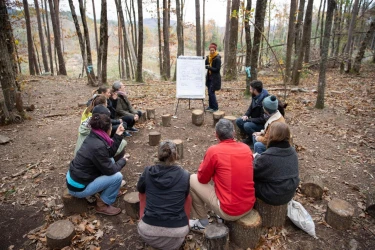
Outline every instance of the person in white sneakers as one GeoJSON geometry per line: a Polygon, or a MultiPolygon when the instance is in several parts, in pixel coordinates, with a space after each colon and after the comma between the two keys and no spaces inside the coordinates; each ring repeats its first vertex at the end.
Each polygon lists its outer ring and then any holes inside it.
{"type": "Polygon", "coordinates": [[[196,231],[203,231],[208,224],[207,213],[205,206],[214,211],[216,215],[225,220],[234,221],[239,219],[251,211],[255,202],[255,194],[253,178],[253,156],[249,147],[243,143],[234,141],[234,125],[228,120],[224,119],[220,119],[215,128],[219,143],[208,148],[204,158],[198,170],[198,174],[191,175],[190,180],[190,193],[192,197],[192,216],[198,219],[189,220],[190,229],[196,231]],[[208,184],[212,180],[214,185],[208,184]]]}

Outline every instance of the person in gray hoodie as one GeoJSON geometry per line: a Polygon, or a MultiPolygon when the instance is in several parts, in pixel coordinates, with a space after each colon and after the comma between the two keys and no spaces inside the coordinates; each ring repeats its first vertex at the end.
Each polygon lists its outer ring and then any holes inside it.
{"type": "Polygon", "coordinates": [[[158,249],[178,249],[182,244],[186,236],[189,232],[188,219],[187,215],[184,210],[184,204],[189,194],[190,184],[189,186],[190,177],[189,173],[176,164],[177,150],[175,143],[171,141],[164,141],[159,144],[158,156],[159,162],[155,165],[146,167],[137,184],[137,189],[141,195],[146,194],[146,205],[140,221],[138,225],[138,231],[142,239],[151,246],[158,249]]]}
{"type": "Polygon", "coordinates": [[[254,174],[255,192],[256,198],[260,199],[268,204],[277,206],[287,204],[292,199],[299,184],[298,156],[295,150],[290,144],[290,131],[287,124],[280,122],[273,122],[270,128],[267,146],[267,149],[261,154],[256,156],[254,160],[254,174]]]}

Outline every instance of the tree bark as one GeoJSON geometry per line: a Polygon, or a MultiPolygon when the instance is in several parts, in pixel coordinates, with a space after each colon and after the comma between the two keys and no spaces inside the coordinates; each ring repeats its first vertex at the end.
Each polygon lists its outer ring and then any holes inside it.
{"type": "Polygon", "coordinates": [[[15,76],[19,73],[21,73],[21,70],[20,65],[18,69],[17,65],[21,64],[19,63],[17,49],[15,41],[13,34],[13,32],[9,17],[7,12],[5,0],[4,3],[5,8],[1,14],[4,15],[2,22],[0,25],[0,31],[5,33],[3,34],[7,37],[6,42],[8,52],[11,58],[12,63],[13,67],[13,71],[15,76]]]}
{"type": "Polygon", "coordinates": [[[177,36],[178,42],[177,57],[184,54],[184,46],[183,27],[183,5],[180,4],[180,0],[176,0],[176,5],[177,23],[177,36]]]}
{"type": "Polygon", "coordinates": [[[28,45],[28,55],[29,67],[29,71],[30,75],[35,75],[37,70],[37,65],[35,62],[35,54],[34,50],[33,45],[31,30],[30,17],[28,4],[27,0],[23,0],[24,13],[26,22],[27,41],[28,45]]]}
{"type": "Polygon", "coordinates": [[[287,44],[285,68],[285,82],[288,83],[290,78],[291,72],[291,63],[293,47],[295,35],[295,26],[296,16],[297,4],[297,0],[291,0],[290,11],[289,16],[288,33],[287,44]]]}
{"type": "Polygon", "coordinates": [[[293,67],[295,67],[297,57],[301,43],[302,30],[303,20],[304,10],[305,4],[305,0],[300,0],[299,3],[298,14],[297,21],[295,25],[295,48],[295,59],[293,63],[293,67]]]}
{"type": "Polygon", "coordinates": [[[342,12],[343,6],[344,3],[340,1],[340,8],[338,14],[339,12],[339,18],[336,32],[337,36],[337,40],[335,48],[335,53],[333,54],[337,57],[339,55],[341,39],[341,33],[342,33],[341,29],[344,18],[344,16],[342,12]]]}
{"type": "MultiPolygon", "coordinates": [[[[136,17],[135,13],[134,0],[131,0],[131,6],[133,14],[133,18],[134,22],[133,20],[134,29],[133,33],[134,43],[133,41],[135,53],[138,55],[138,51],[137,50],[138,46],[137,33],[137,26],[136,17]]],[[[139,3],[139,0],[138,1],[139,3]]]]}
{"type": "Polygon", "coordinates": [[[12,113],[15,108],[14,104],[15,102],[15,92],[16,88],[15,79],[15,74],[13,68],[13,63],[12,56],[9,52],[8,47],[9,37],[9,33],[3,31],[7,31],[10,27],[10,21],[9,16],[7,11],[6,0],[0,0],[0,53],[0,69],[1,81],[0,81],[4,99],[5,107],[4,113],[9,113],[9,116],[5,119],[9,119],[11,123],[13,120],[13,113],[12,113]]]}
{"type": "Polygon", "coordinates": [[[49,22],[47,10],[47,0],[44,0],[46,22],[46,31],[48,47],[49,60],[50,64],[51,75],[54,75],[53,56],[51,41],[50,31],[49,22]]]}
{"type": "MultiPolygon", "coordinates": [[[[97,55],[97,59],[98,59],[99,51],[98,39],[97,24],[96,14],[95,5],[95,0],[92,0],[93,12],[94,21],[93,19],[94,24],[95,36],[96,51],[97,55]]],[[[97,70],[99,70],[99,60],[97,60],[97,70]]]]}
{"type": "Polygon", "coordinates": [[[300,77],[300,73],[302,69],[302,65],[306,46],[309,41],[309,33],[311,34],[312,13],[313,9],[313,1],[315,0],[308,0],[308,1],[305,18],[303,26],[303,32],[301,45],[298,52],[298,56],[296,65],[294,66],[292,79],[294,85],[298,85],[299,83],[300,77]]]}
{"type": "Polygon", "coordinates": [[[321,24],[320,33],[320,50],[322,50],[322,43],[323,39],[322,39],[324,32],[323,26],[324,24],[323,19],[324,21],[324,17],[326,5],[326,0],[324,0],[323,5],[321,20],[320,26],[321,24]]]}
{"type": "Polygon", "coordinates": [[[237,53],[238,31],[238,24],[240,0],[232,0],[232,8],[231,6],[232,11],[230,25],[231,23],[230,31],[230,35],[229,48],[230,54],[226,57],[228,58],[227,63],[225,77],[226,80],[236,80],[237,78],[237,63],[236,61],[237,57],[237,53]]]}
{"type": "Polygon", "coordinates": [[[226,19],[226,23],[224,41],[224,63],[223,72],[226,72],[226,70],[228,62],[229,48],[230,30],[231,11],[231,0],[227,0],[227,4],[226,19]]]}
{"type": "Polygon", "coordinates": [[[58,61],[58,65],[59,67],[57,73],[59,75],[67,75],[65,64],[61,47],[60,38],[60,30],[59,26],[58,13],[56,13],[55,9],[58,9],[58,2],[59,1],[55,1],[55,5],[52,1],[53,0],[48,0],[50,9],[50,13],[52,22],[52,24],[54,35],[55,48],[57,53],[58,61]],[[57,2],[57,6],[56,7],[56,2],[57,2]]]}
{"type": "Polygon", "coordinates": [[[315,107],[319,109],[323,109],[324,107],[324,97],[326,81],[326,66],[328,54],[329,41],[330,37],[330,33],[332,25],[332,22],[333,12],[336,6],[336,1],[334,0],[328,0],[328,5],[327,10],[325,27],[322,48],[320,66],[318,88],[318,92],[317,99],[315,107]]]}
{"type": "MultiPolygon", "coordinates": [[[[244,24],[245,28],[246,51],[246,55],[245,62],[246,67],[250,66],[251,54],[252,45],[251,42],[250,23],[251,13],[251,8],[252,2],[251,0],[247,0],[247,4],[246,7],[244,24]]],[[[250,95],[250,79],[252,78],[246,77],[246,86],[245,95],[250,95]]]]}
{"type": "Polygon", "coordinates": [[[47,56],[45,48],[44,38],[42,26],[40,14],[39,5],[38,0],[34,0],[36,12],[37,17],[38,29],[39,36],[41,49],[43,61],[43,64],[45,72],[49,72],[49,68],[48,63],[47,56]]]}
{"type": "Polygon", "coordinates": [[[353,70],[355,73],[359,73],[360,71],[361,66],[361,62],[364,56],[365,52],[365,50],[371,39],[371,35],[374,33],[375,29],[375,21],[373,20],[370,25],[365,37],[362,42],[354,62],[353,69],[353,70]]]}
{"type": "Polygon", "coordinates": [[[205,54],[205,46],[206,48],[205,43],[205,16],[206,8],[205,10],[206,6],[206,0],[203,0],[203,10],[202,19],[203,17],[202,24],[202,51],[201,55],[204,56],[205,54]]]}
{"type": "Polygon", "coordinates": [[[167,0],[163,0],[163,34],[164,44],[163,63],[163,79],[166,80],[170,79],[170,58],[169,39],[169,22],[168,24],[170,10],[168,8],[168,2],[167,0]]]}
{"type": "MultiPolygon", "coordinates": [[[[315,37],[317,37],[318,31],[320,20],[321,8],[323,0],[320,0],[320,6],[319,4],[318,14],[317,23],[315,31],[315,37]]],[[[314,39],[314,45],[316,45],[316,40],[318,39],[314,39]]]]}
{"type": "Polygon", "coordinates": [[[200,0],[195,0],[195,8],[196,26],[196,56],[200,56],[201,54],[202,49],[201,48],[201,32],[200,15],[200,0]]]}
{"type": "Polygon", "coordinates": [[[348,72],[351,70],[351,66],[350,49],[352,44],[354,28],[355,28],[355,24],[358,12],[358,10],[359,0],[354,0],[353,9],[350,23],[348,31],[348,37],[347,42],[345,48],[344,54],[344,58],[345,58],[343,63],[347,64],[346,65],[346,71],[344,72],[348,72]]]}
{"type": "Polygon", "coordinates": [[[264,28],[265,11],[267,6],[267,0],[257,0],[256,5],[255,17],[254,30],[254,35],[252,51],[251,58],[251,80],[256,80],[257,78],[258,57],[261,38],[264,28]]]}
{"type": "MultiPolygon", "coordinates": [[[[158,35],[158,43],[159,61],[159,66],[160,76],[164,76],[165,75],[163,71],[163,63],[162,46],[161,38],[162,34],[161,29],[161,24],[160,19],[161,21],[160,14],[160,9],[159,0],[157,0],[157,17],[158,35]]],[[[178,1],[180,0],[176,0],[178,1]]]]}
{"type": "Polygon", "coordinates": [[[142,0],[138,0],[138,43],[137,68],[137,72],[136,81],[139,82],[143,82],[142,72],[143,54],[143,15],[142,4],[142,0]]]}
{"type": "Polygon", "coordinates": [[[100,66],[98,70],[99,71],[100,69],[100,75],[98,72],[98,80],[99,86],[106,84],[107,80],[107,62],[108,40],[108,29],[107,8],[107,0],[102,0],[101,18],[100,33],[99,57],[100,61],[100,66]]]}
{"type": "Polygon", "coordinates": [[[83,4],[83,0],[79,0],[79,6],[81,17],[84,33],[84,37],[85,37],[84,41],[86,46],[86,55],[85,62],[87,62],[85,66],[86,73],[88,78],[88,84],[92,86],[96,86],[97,84],[96,83],[94,70],[91,53],[91,48],[89,32],[86,19],[86,10],[83,4]]]}

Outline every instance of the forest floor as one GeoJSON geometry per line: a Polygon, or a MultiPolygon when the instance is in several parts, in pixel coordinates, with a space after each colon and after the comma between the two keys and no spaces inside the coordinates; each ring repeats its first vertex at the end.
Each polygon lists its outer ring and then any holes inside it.
{"type": "MultiPolygon", "coordinates": [[[[257,249],[375,249],[375,219],[364,212],[368,188],[374,188],[375,164],[375,76],[374,65],[364,65],[361,75],[340,75],[337,69],[327,70],[326,106],[322,111],[314,108],[317,93],[313,91],[317,86],[318,72],[312,70],[302,81],[297,92],[287,91],[286,119],[291,128],[299,159],[300,180],[307,174],[319,175],[323,180],[325,190],[322,201],[308,198],[298,191],[293,199],[302,203],[314,220],[317,240],[296,227],[288,220],[283,228],[271,228],[264,231],[257,249]],[[333,197],[348,201],[356,210],[350,230],[334,230],[324,220],[327,204],[333,197]]],[[[24,102],[37,105],[35,111],[26,113],[29,118],[23,123],[0,127],[0,134],[11,138],[10,142],[0,146],[0,232],[0,249],[47,249],[45,233],[48,225],[57,220],[64,218],[61,194],[65,186],[65,174],[72,159],[81,115],[84,108],[78,107],[77,103],[86,101],[90,98],[93,88],[86,85],[84,80],[65,77],[26,77],[22,83],[24,102]],[[28,171],[18,173],[29,167],[28,171]]],[[[148,81],[145,85],[127,85],[129,98],[137,109],[156,108],[156,119],[139,125],[140,131],[128,139],[127,152],[132,156],[122,172],[127,182],[125,187],[128,192],[134,191],[137,180],[144,167],[153,164],[157,148],[148,145],[148,132],[155,130],[160,131],[163,139],[182,139],[184,144],[184,159],[180,162],[181,166],[191,172],[196,172],[207,148],[216,143],[211,112],[205,114],[205,124],[199,127],[192,124],[188,101],[180,101],[176,119],[172,119],[172,127],[161,127],[161,114],[174,113],[176,103],[175,94],[175,84],[171,82],[148,81]]],[[[98,215],[91,210],[88,214],[69,216],[70,220],[76,225],[77,233],[71,246],[64,249],[145,249],[144,245],[137,232],[136,224],[125,212],[113,217],[98,215]]],[[[223,90],[217,92],[219,106],[227,115],[242,116],[251,101],[242,95],[245,82],[242,75],[242,81],[223,82],[223,90]]],[[[201,249],[202,235],[190,232],[183,249],[201,249]]],[[[264,83],[266,89],[281,88],[279,76],[264,75],[259,77],[264,83]]],[[[191,108],[202,108],[201,101],[191,101],[191,108]]],[[[122,196],[114,204],[124,209],[124,202],[122,196]]],[[[270,90],[272,94],[283,94],[281,90],[270,90]]],[[[232,243],[230,249],[238,249],[232,243]]]]}

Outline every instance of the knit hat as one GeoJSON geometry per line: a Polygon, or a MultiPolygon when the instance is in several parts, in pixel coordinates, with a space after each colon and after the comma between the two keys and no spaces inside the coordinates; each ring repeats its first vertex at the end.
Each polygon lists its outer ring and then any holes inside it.
{"type": "Polygon", "coordinates": [[[117,81],[113,83],[112,88],[116,91],[120,89],[121,87],[121,82],[119,81],[117,81]]]}
{"type": "Polygon", "coordinates": [[[277,96],[271,95],[273,96],[269,96],[265,98],[264,98],[263,102],[263,106],[266,111],[271,114],[275,113],[278,109],[278,101],[276,97],[277,96]]]}
{"type": "Polygon", "coordinates": [[[92,114],[105,114],[109,116],[111,115],[111,114],[108,108],[107,108],[103,105],[100,104],[100,105],[95,106],[92,111],[92,114]]]}
{"type": "Polygon", "coordinates": [[[217,49],[217,44],[216,43],[212,43],[209,45],[209,49],[214,48],[216,51],[217,49]]]}

